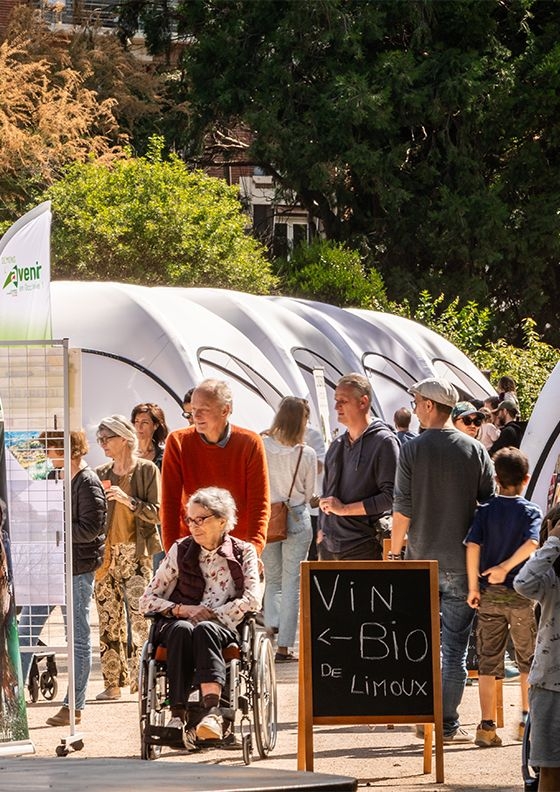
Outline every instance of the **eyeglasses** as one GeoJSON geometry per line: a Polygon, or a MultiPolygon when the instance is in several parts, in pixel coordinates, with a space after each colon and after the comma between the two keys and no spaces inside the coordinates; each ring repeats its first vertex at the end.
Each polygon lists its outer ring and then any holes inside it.
{"type": "Polygon", "coordinates": [[[193,416],[192,412],[188,412],[184,411],[182,413],[182,417],[187,420],[192,420],[193,416]]]}
{"type": "Polygon", "coordinates": [[[202,526],[207,519],[218,516],[213,513],[210,514],[193,518],[189,517],[185,517],[185,521],[188,526],[195,525],[198,527],[202,526]]]}
{"type": "Polygon", "coordinates": [[[97,437],[97,443],[102,446],[106,444],[109,440],[114,438],[118,436],[116,435],[106,435],[102,436],[97,437]]]}
{"type": "Polygon", "coordinates": [[[477,416],[473,418],[466,416],[468,417],[462,417],[460,418],[466,426],[471,426],[469,425],[473,424],[478,427],[482,426],[483,420],[482,418],[477,416]]]}

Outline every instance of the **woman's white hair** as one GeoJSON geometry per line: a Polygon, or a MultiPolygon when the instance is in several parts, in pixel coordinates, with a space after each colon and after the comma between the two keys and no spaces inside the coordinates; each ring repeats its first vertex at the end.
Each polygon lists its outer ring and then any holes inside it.
{"type": "Polygon", "coordinates": [[[99,424],[97,432],[98,437],[101,429],[105,428],[114,434],[124,438],[132,452],[135,453],[138,448],[138,441],[136,432],[134,426],[124,415],[114,415],[105,417],[99,424]]]}
{"type": "Polygon", "coordinates": [[[235,502],[230,492],[225,489],[214,487],[200,488],[192,494],[187,503],[187,509],[192,504],[198,504],[206,508],[213,514],[226,520],[224,529],[227,534],[234,529],[237,519],[237,511],[235,502]]]}

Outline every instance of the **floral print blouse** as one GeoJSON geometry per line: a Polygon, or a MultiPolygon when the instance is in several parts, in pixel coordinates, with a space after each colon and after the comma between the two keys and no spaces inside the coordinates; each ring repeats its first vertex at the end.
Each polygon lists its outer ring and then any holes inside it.
{"type": "MultiPolygon", "coordinates": [[[[235,588],[226,558],[217,553],[217,550],[208,550],[200,547],[199,564],[205,583],[205,589],[200,604],[212,610],[220,623],[234,631],[247,612],[260,610],[262,598],[261,584],[259,576],[257,555],[254,546],[246,542],[240,542],[243,546],[243,558],[242,565],[245,587],[242,597],[235,598],[235,588]]],[[[139,602],[140,613],[160,613],[166,611],[176,603],[168,599],[175,588],[178,577],[177,550],[180,541],[174,543],[158,568],[152,580],[146,588],[139,602]]]]}

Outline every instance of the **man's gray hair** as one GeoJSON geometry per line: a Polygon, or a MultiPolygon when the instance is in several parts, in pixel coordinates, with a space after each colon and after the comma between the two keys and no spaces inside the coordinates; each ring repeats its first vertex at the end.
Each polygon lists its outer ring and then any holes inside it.
{"type": "Polygon", "coordinates": [[[357,372],[353,372],[343,376],[337,382],[336,387],[350,387],[355,391],[358,397],[367,396],[370,404],[372,404],[373,394],[371,384],[367,377],[357,372]]]}
{"type": "Polygon", "coordinates": [[[214,487],[208,487],[197,490],[190,497],[187,503],[187,509],[192,504],[198,504],[209,510],[213,515],[226,519],[226,524],[224,529],[227,534],[234,529],[237,519],[237,511],[235,502],[230,492],[225,489],[214,487]]]}
{"type": "Polygon", "coordinates": [[[196,386],[193,392],[199,391],[203,391],[212,396],[222,404],[232,408],[233,398],[231,388],[225,381],[214,379],[206,379],[196,386]]]}

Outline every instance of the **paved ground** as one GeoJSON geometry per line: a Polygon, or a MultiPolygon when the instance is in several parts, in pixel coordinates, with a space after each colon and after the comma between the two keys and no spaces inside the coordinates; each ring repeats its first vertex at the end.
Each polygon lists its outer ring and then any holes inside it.
{"type": "MultiPolygon", "coordinates": [[[[315,771],[356,777],[360,787],[401,790],[460,790],[464,792],[483,792],[487,790],[518,791],[523,788],[521,772],[521,745],[512,738],[518,715],[519,686],[515,683],[504,685],[504,707],[506,726],[500,732],[505,745],[498,749],[480,749],[473,745],[445,747],[445,784],[435,784],[435,775],[422,775],[422,744],[408,725],[389,730],[384,726],[333,726],[317,727],[314,732],[315,771]]],[[[118,702],[95,702],[95,695],[104,688],[97,660],[90,683],[88,703],[79,730],[84,736],[84,749],[57,760],[70,763],[85,758],[139,758],[139,739],[137,697],[126,692],[118,702]]],[[[297,664],[278,667],[279,731],[277,748],[265,762],[255,759],[251,767],[264,766],[268,769],[296,770],[297,745],[297,664]]],[[[54,704],[43,699],[27,707],[30,735],[36,754],[17,761],[33,762],[38,757],[53,757],[61,738],[69,733],[68,729],[48,727],[45,719],[57,711],[65,691],[64,658],[59,661],[59,700],[54,704]]],[[[218,763],[222,766],[243,767],[241,752],[209,751],[195,754],[166,750],[157,763],[218,763]]],[[[461,714],[465,728],[474,729],[478,716],[478,691],[475,683],[466,690],[461,714]]]]}

